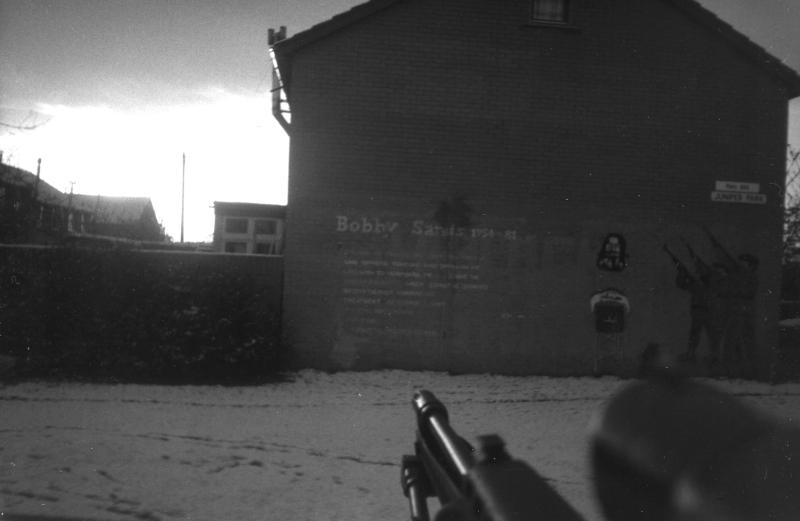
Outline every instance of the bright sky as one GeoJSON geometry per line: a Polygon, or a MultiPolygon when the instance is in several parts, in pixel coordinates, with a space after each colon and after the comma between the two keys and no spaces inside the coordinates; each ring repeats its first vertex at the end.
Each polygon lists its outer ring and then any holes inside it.
{"type": "Polygon", "coordinates": [[[0,0],[0,123],[27,126],[45,123],[35,130],[23,131],[0,127],[0,145],[4,162],[35,172],[37,158],[42,157],[42,178],[58,189],[68,191],[73,182],[77,193],[152,197],[157,216],[174,240],[180,241],[182,154],[186,153],[185,211],[185,241],[209,241],[213,232],[213,202],[217,200],[286,204],[289,138],[271,115],[271,75],[268,56],[268,29],[287,24],[291,35],[352,7],[360,0],[240,0],[232,3],[215,0],[0,0]]]}
{"type": "MultiPolygon", "coordinates": [[[[0,146],[5,162],[35,172],[37,158],[42,158],[42,179],[67,192],[73,182],[77,193],[152,197],[157,216],[174,240],[180,240],[181,158],[186,153],[186,197],[185,241],[210,240],[213,230],[213,200],[285,204],[288,167],[288,137],[271,115],[267,29],[286,25],[290,36],[352,7],[362,0],[240,0],[232,3],[215,0],[0,0],[0,123],[41,127],[25,131],[0,126],[0,146]]],[[[701,3],[796,70],[800,70],[800,5],[796,0],[701,0],[701,3]]],[[[793,101],[790,111],[790,141],[800,148],[800,100],[793,101]]]]}

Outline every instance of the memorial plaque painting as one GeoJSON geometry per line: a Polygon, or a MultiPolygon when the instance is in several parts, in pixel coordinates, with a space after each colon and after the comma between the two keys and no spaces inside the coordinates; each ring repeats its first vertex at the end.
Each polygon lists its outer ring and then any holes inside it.
{"type": "Polygon", "coordinates": [[[336,215],[334,223],[338,241],[342,248],[340,269],[341,277],[340,308],[337,318],[337,342],[332,357],[341,364],[354,367],[371,362],[367,358],[380,346],[381,360],[397,351],[399,358],[408,358],[409,349],[422,351],[427,359],[446,356],[442,349],[456,333],[454,313],[474,308],[483,309],[492,299],[492,288],[486,275],[487,265],[498,249],[507,251],[509,242],[517,241],[517,229],[473,225],[463,211],[468,207],[462,200],[451,206],[441,205],[432,219],[397,218],[384,215],[336,215]]]}

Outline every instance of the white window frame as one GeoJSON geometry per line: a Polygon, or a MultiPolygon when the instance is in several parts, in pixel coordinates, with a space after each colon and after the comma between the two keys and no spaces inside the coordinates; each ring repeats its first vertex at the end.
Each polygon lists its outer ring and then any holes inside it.
{"type": "Polygon", "coordinates": [[[571,23],[571,16],[572,0],[531,0],[530,5],[530,14],[529,19],[531,24],[568,25],[571,23]],[[562,13],[560,17],[556,9],[549,9],[550,13],[543,10],[548,7],[559,7],[555,4],[560,4],[562,13]]]}

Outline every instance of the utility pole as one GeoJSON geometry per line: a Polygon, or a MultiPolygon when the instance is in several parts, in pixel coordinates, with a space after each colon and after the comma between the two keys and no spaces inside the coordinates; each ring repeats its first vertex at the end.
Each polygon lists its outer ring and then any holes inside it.
{"type": "Polygon", "coordinates": [[[70,181],[70,190],[68,198],[67,217],[67,232],[72,232],[74,229],[73,217],[72,212],[72,206],[74,191],[74,185],[77,183],[74,181],[70,181]]]}
{"type": "Polygon", "coordinates": [[[38,197],[38,192],[41,174],[41,165],[42,159],[38,158],[37,162],[36,179],[34,185],[33,196],[35,201],[38,197]]]}
{"type": "Polygon", "coordinates": [[[181,203],[181,233],[180,242],[183,243],[184,241],[184,217],[185,195],[185,175],[186,155],[187,154],[183,153],[182,160],[182,180],[181,203]]]}

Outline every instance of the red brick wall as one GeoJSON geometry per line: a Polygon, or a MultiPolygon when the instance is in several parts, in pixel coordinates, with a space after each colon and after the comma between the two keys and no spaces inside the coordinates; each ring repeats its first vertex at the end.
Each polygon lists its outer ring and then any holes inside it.
{"type": "Polygon", "coordinates": [[[674,287],[674,268],[660,247],[666,241],[682,254],[681,237],[711,261],[711,248],[699,225],[708,226],[733,252],[748,251],[761,257],[758,311],[759,369],[768,371],[776,341],[780,199],[786,131],[787,98],[779,83],[705,26],[663,1],[578,2],[572,30],[527,26],[527,1],[490,2],[473,0],[456,3],[406,0],[300,50],[293,59],[291,92],[292,128],[286,252],[285,318],[288,338],[301,365],[356,368],[395,367],[522,373],[587,373],[595,369],[595,350],[610,356],[600,364],[615,373],[634,367],[645,344],[656,341],[676,353],[684,349],[688,327],[688,296],[674,287]],[[625,333],[615,338],[596,335],[588,301],[593,292],[611,286],[624,290],[632,306],[625,333]],[[417,233],[436,222],[437,211],[461,197],[471,209],[461,237],[432,237],[417,233]],[[759,183],[767,205],[711,203],[711,193],[719,179],[759,183]],[[604,237],[614,231],[627,239],[630,266],[619,274],[599,271],[594,263],[604,237]],[[365,220],[381,233],[364,233],[349,224],[365,220]]]}

